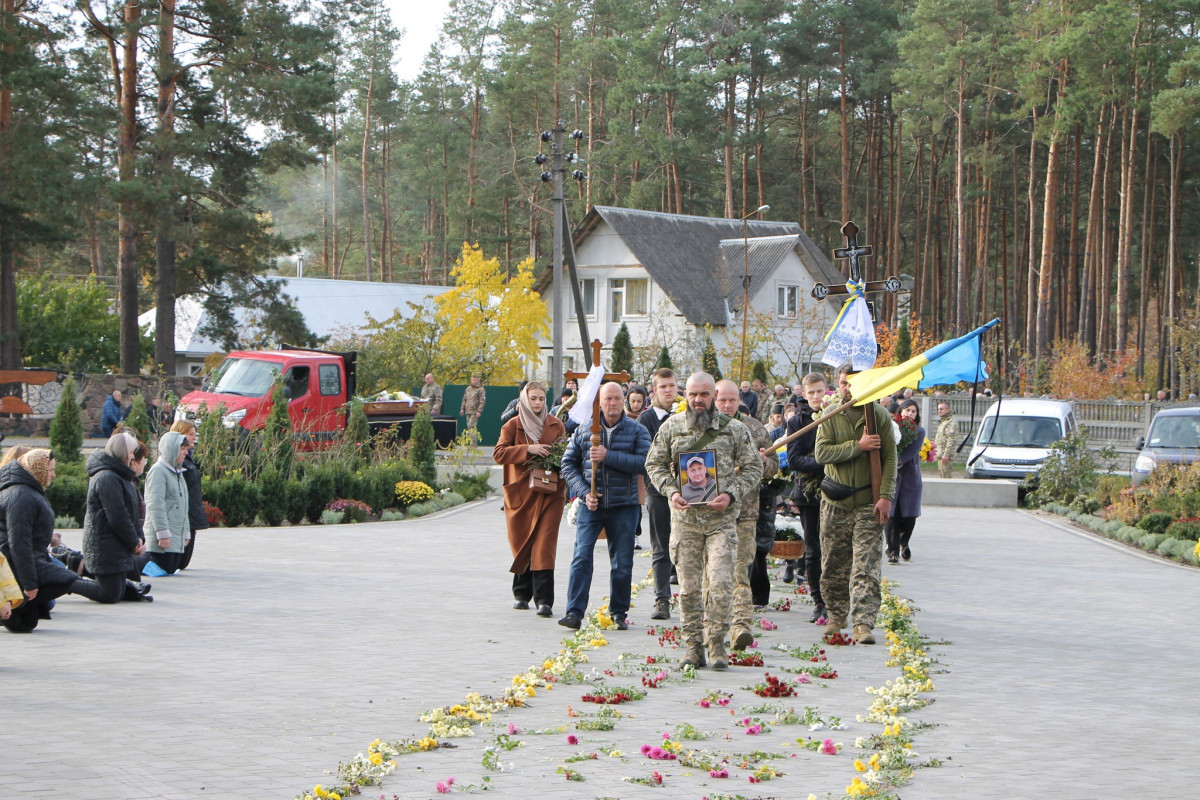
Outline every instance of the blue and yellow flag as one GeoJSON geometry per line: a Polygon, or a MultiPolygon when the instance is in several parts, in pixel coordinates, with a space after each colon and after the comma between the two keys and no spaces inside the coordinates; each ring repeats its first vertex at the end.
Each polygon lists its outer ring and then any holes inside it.
{"type": "Polygon", "coordinates": [[[871,369],[850,376],[849,381],[856,405],[863,405],[905,388],[923,389],[966,381],[972,382],[985,380],[989,375],[980,355],[980,338],[982,333],[1000,323],[998,317],[964,336],[941,343],[897,366],[871,369]]]}

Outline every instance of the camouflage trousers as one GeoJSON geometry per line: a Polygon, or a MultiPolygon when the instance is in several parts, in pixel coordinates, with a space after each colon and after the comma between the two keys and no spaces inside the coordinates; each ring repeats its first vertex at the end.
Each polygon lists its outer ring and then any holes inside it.
{"type": "Polygon", "coordinates": [[[671,559],[676,568],[680,585],[679,598],[681,625],[685,642],[689,646],[702,644],[706,636],[708,642],[725,642],[729,629],[733,606],[734,560],[737,543],[736,523],[732,513],[718,514],[703,510],[680,512],[673,510],[670,540],[671,559]]]}
{"type": "Polygon", "coordinates": [[[845,626],[848,616],[851,625],[864,625],[873,629],[881,603],[882,527],[875,519],[872,505],[863,505],[846,512],[824,499],[821,504],[820,537],[822,556],[821,590],[830,622],[845,626]]]}
{"type": "Polygon", "coordinates": [[[953,478],[952,463],[945,460],[939,459],[938,462],[939,476],[944,479],[953,478]]]}
{"type": "Polygon", "coordinates": [[[749,577],[749,569],[756,553],[756,532],[758,516],[757,504],[752,515],[741,514],[737,523],[737,542],[734,563],[734,577],[732,627],[735,632],[743,628],[750,629],[752,622],[753,598],[749,577]]]}

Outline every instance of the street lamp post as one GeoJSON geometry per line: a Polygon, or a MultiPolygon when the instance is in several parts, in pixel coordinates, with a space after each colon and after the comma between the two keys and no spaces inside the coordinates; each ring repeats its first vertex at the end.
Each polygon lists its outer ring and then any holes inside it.
{"type": "Polygon", "coordinates": [[[770,210],[770,206],[765,204],[742,217],[744,238],[744,271],[743,288],[744,292],[743,315],[743,326],[741,348],[741,360],[739,376],[739,382],[746,380],[746,358],[750,280],[749,275],[748,234],[748,220],[751,216],[765,212],[770,210]]]}

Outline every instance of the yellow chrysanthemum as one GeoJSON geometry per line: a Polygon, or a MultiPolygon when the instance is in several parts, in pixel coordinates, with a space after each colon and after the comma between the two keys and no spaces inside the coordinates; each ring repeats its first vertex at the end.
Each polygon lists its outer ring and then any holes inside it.
{"type": "Polygon", "coordinates": [[[855,759],[854,763],[854,767],[857,772],[866,772],[867,768],[865,764],[859,759],[855,759]]]}

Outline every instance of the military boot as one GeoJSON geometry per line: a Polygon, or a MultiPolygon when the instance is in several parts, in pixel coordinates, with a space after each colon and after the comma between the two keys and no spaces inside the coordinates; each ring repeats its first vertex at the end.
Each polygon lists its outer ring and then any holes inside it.
{"type": "Polygon", "coordinates": [[[735,629],[733,640],[733,645],[734,649],[743,650],[751,646],[754,640],[754,635],[750,630],[744,627],[739,627],[735,629]]]}
{"type": "Polygon", "coordinates": [[[845,626],[845,621],[840,621],[830,618],[824,628],[824,635],[827,636],[834,634],[840,633],[845,626]]]}
{"type": "Polygon", "coordinates": [[[709,650],[709,655],[713,671],[722,671],[728,669],[728,660],[725,647],[724,635],[714,638],[710,637],[709,650]]]}
{"type": "Polygon", "coordinates": [[[707,665],[704,648],[702,644],[698,643],[693,643],[688,645],[688,652],[681,660],[681,664],[688,665],[699,668],[707,665]]]}

